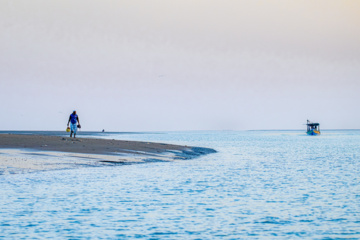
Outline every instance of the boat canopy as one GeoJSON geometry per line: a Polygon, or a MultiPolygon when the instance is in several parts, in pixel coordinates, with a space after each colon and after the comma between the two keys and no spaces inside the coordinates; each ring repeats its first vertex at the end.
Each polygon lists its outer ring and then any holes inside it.
{"type": "Polygon", "coordinates": [[[315,126],[313,127],[318,126],[321,124],[317,123],[307,123],[308,126],[315,126]]]}

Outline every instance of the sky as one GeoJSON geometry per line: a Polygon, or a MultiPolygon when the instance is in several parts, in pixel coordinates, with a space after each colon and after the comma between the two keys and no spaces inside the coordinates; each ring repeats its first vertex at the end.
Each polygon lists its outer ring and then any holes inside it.
{"type": "Polygon", "coordinates": [[[76,109],[84,131],[153,131],[220,130],[303,129],[307,119],[321,124],[322,129],[360,129],[360,0],[273,0],[104,0],[0,0],[0,130],[65,130],[69,115],[76,109]]]}

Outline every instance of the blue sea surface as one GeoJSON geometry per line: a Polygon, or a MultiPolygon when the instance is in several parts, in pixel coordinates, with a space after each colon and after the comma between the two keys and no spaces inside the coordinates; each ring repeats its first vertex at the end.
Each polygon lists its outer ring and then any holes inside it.
{"type": "Polygon", "coordinates": [[[351,131],[323,131],[321,136],[308,136],[302,131],[209,131],[191,132],[129,133],[88,133],[85,137],[93,137],[160,142],[212,148],[219,152],[191,160],[102,167],[90,167],[74,169],[9,175],[0,175],[0,239],[131,239],[135,238],[146,239],[360,239],[360,130],[351,131]]]}

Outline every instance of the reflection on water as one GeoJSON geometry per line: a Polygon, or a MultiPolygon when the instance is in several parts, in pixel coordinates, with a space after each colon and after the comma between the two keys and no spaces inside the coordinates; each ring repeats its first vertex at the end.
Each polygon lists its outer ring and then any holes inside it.
{"type": "Polygon", "coordinates": [[[157,239],[269,238],[292,239],[296,238],[327,239],[347,238],[354,239],[360,238],[360,163],[359,132],[325,132],[319,137],[307,136],[300,132],[198,132],[130,135],[111,135],[111,138],[167,142],[215,148],[218,152],[195,160],[95,168],[86,168],[0,176],[0,238],[27,239],[35,238],[100,239],[132,238],[157,239]]]}

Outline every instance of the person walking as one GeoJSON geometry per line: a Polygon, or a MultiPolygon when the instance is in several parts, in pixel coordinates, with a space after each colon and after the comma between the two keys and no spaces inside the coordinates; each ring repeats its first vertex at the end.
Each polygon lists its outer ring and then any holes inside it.
{"type": "Polygon", "coordinates": [[[80,128],[81,128],[79,119],[78,114],[77,116],[75,109],[71,115],[70,115],[67,125],[69,128],[69,123],[71,123],[70,126],[70,131],[71,129],[70,136],[71,138],[73,133],[74,133],[74,139],[76,136],[78,126],[80,128]]]}

